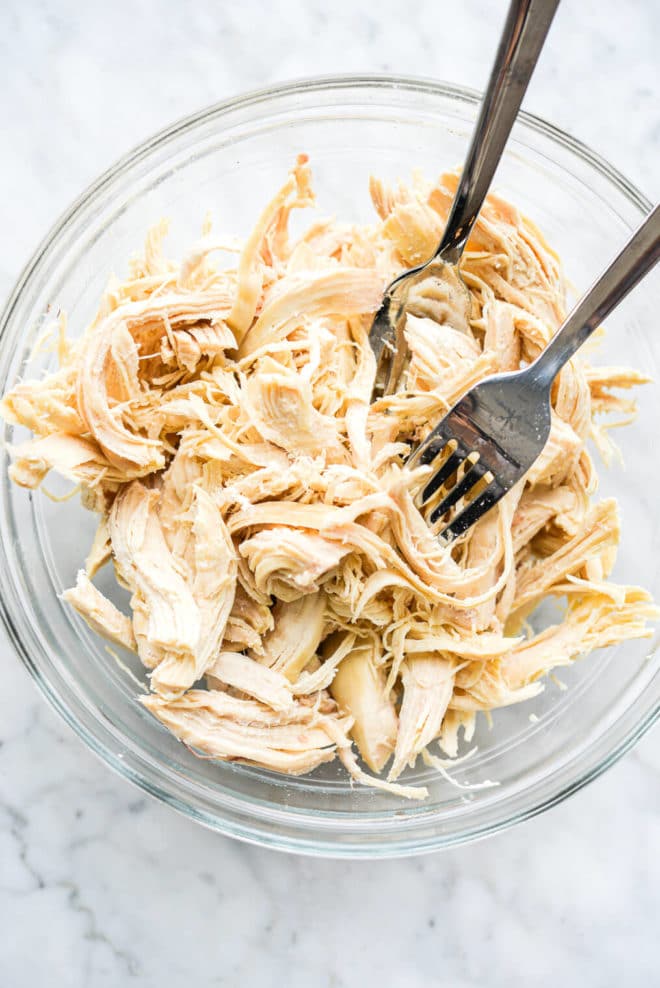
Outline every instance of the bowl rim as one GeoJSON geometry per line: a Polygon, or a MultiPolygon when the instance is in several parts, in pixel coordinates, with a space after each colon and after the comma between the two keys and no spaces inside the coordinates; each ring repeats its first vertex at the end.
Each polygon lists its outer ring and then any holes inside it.
{"type": "MultiPolygon", "coordinates": [[[[150,775],[147,762],[114,751],[80,720],[59,694],[55,692],[26,647],[10,613],[4,592],[0,592],[0,615],[14,649],[52,707],[96,755],[118,775],[188,817],[217,832],[254,844],[314,856],[355,858],[411,856],[482,839],[532,817],[557,804],[598,777],[634,746],[660,717],[660,699],[624,733],[616,745],[597,761],[544,799],[492,821],[452,834],[435,833],[432,838],[416,839],[413,833],[398,841],[375,841],[369,846],[342,838],[342,843],[299,827],[294,835],[269,832],[240,818],[248,814],[219,816],[177,796],[162,778],[157,783],[150,775]]],[[[106,187],[152,153],[198,125],[236,111],[300,93],[349,90],[398,90],[445,98],[474,107],[482,100],[481,92],[467,87],[416,76],[381,73],[377,74],[344,74],[307,77],[253,90],[213,104],[176,120],[126,152],[79,194],[52,225],[18,275],[0,314],[0,345],[21,296],[51,248],[86,205],[93,201],[106,187]]],[[[577,138],[533,113],[521,111],[517,119],[530,129],[573,153],[598,172],[644,214],[652,210],[651,201],[606,159],[577,138]]],[[[249,800],[242,805],[249,815],[249,800]]]]}

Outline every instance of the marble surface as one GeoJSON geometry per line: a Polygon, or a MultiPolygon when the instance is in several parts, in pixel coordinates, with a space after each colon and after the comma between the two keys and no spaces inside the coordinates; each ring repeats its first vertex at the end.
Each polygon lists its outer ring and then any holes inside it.
{"type": "MultiPolygon", "coordinates": [[[[39,695],[0,634],[0,985],[10,988],[112,988],[133,984],[174,988],[188,984],[304,988],[382,985],[391,988],[555,985],[633,988],[658,982],[657,918],[660,905],[660,762],[656,737],[648,737],[607,775],[554,811],[485,843],[409,861],[347,863],[286,856],[229,841],[197,827],[115,777],[88,752],[39,695]]],[[[111,4],[73,0],[3,0],[0,11],[0,103],[2,110],[3,235],[0,239],[0,294],[4,296],[44,231],[80,189],[136,141],[185,113],[243,90],[310,73],[388,71],[431,75],[478,87],[484,82],[505,3],[492,0],[464,0],[452,5],[421,0],[404,16],[401,2],[282,0],[267,13],[258,2],[190,4],[150,0],[116,0],[111,4]]],[[[565,0],[525,104],[602,151],[650,195],[657,197],[660,126],[656,46],[660,30],[660,8],[654,0],[565,0]]]]}

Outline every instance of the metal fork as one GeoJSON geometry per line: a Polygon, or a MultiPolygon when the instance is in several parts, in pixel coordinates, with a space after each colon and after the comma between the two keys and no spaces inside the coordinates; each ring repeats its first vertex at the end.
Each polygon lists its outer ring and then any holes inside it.
{"type": "Polygon", "coordinates": [[[443,236],[434,255],[429,261],[398,276],[385,290],[383,301],[371,327],[369,339],[375,356],[377,367],[372,399],[391,393],[400,379],[406,361],[407,349],[403,333],[407,300],[411,287],[436,278],[460,303],[462,294],[465,311],[469,313],[469,294],[460,276],[458,264],[491,183],[560,0],[512,0],[475,129],[443,236]]]}
{"type": "Polygon", "coordinates": [[[542,451],[549,435],[551,422],[551,386],[558,372],[614,308],[660,259],[660,206],[656,206],[616,258],[574,308],[550,342],[533,363],[521,370],[492,376],[479,383],[463,396],[408,459],[408,466],[434,465],[438,468],[417,495],[417,503],[433,530],[447,543],[464,533],[508,492],[524,475],[542,451]],[[466,496],[470,498],[451,521],[446,521],[446,514],[466,496]],[[454,474],[456,482],[448,484],[454,474]]]}

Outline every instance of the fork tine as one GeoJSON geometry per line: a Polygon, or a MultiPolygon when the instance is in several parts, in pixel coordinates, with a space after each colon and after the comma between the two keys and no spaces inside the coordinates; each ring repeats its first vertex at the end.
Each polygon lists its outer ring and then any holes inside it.
{"type": "Polygon", "coordinates": [[[375,316],[370,330],[369,339],[376,363],[376,371],[373,389],[373,398],[380,397],[385,393],[391,374],[391,370],[396,344],[396,335],[389,319],[389,301],[386,296],[375,316]]]}
{"type": "Polygon", "coordinates": [[[462,479],[456,484],[438,506],[435,507],[429,516],[428,521],[431,526],[435,525],[443,515],[453,507],[481,478],[485,476],[485,472],[482,466],[477,462],[472,465],[466,472],[462,479]]]}
{"type": "Polygon", "coordinates": [[[392,394],[395,390],[403,372],[407,357],[407,345],[403,334],[402,307],[396,297],[392,295],[390,286],[374,319],[369,336],[370,343],[376,359],[376,372],[372,394],[372,400],[392,394]]]}
{"type": "Polygon", "coordinates": [[[440,534],[441,538],[447,542],[451,541],[464,533],[504,496],[506,490],[496,483],[491,483],[480,495],[460,512],[440,534]]]}
{"type": "Polygon", "coordinates": [[[376,366],[376,371],[373,389],[375,399],[384,396],[387,392],[388,385],[391,377],[391,371],[393,360],[393,346],[389,341],[383,340],[377,355],[376,366]]]}
{"type": "Polygon", "coordinates": [[[441,488],[446,481],[460,466],[466,458],[465,454],[459,447],[453,451],[442,465],[432,477],[423,489],[419,502],[421,507],[428,502],[437,490],[441,488]]]}
{"type": "Polygon", "coordinates": [[[407,465],[412,468],[422,465],[430,465],[454,437],[446,431],[444,418],[416,448],[412,451],[407,460],[407,465]]]}

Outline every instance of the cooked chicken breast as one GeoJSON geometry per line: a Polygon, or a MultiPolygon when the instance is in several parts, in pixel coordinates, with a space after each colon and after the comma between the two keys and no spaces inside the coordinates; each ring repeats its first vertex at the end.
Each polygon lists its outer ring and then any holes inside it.
{"type": "Polygon", "coordinates": [[[410,357],[402,390],[370,404],[375,367],[367,333],[384,288],[400,268],[421,263],[431,254],[444,227],[458,180],[455,172],[394,187],[374,178],[369,186],[377,217],[371,226],[316,219],[296,238],[289,233],[290,213],[315,205],[309,163],[302,155],[243,243],[213,232],[209,223],[178,263],[165,257],[166,222],[155,227],[123,280],[111,280],[92,324],[69,340],[61,316],[57,370],[36,381],[21,381],[2,399],[1,415],[34,435],[12,448],[11,477],[22,486],[36,489],[52,469],[81,487],[83,506],[99,514],[98,530],[75,585],[62,596],[96,632],[138,654],[148,672],[150,689],[141,699],[145,709],[197,754],[296,775],[338,758],[356,781],[411,798],[423,798],[427,790],[395,781],[420,758],[447,777],[446,764],[473,735],[477,714],[529,699],[543,689],[545,673],[596,648],[647,635],[659,614],[644,590],[609,581],[621,530],[615,500],[594,501],[597,472],[584,443],[591,438],[608,463],[616,453],[608,428],[629,421],[637,410],[630,390],[647,380],[632,368],[591,366],[579,357],[565,367],[553,389],[552,428],[543,454],[517,487],[450,549],[438,544],[415,506],[415,495],[429,468],[406,469],[407,452],[463,392],[491,373],[516,369],[539,353],[560,326],[566,305],[560,261],[532,223],[495,194],[487,198],[460,265],[471,299],[429,278],[410,294],[405,332],[410,357]],[[131,595],[129,614],[121,612],[91,581],[108,562],[131,595]],[[569,600],[563,620],[535,634],[526,620],[548,596],[569,600]]]}

